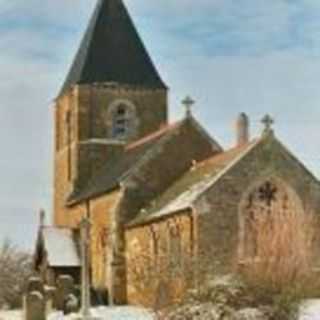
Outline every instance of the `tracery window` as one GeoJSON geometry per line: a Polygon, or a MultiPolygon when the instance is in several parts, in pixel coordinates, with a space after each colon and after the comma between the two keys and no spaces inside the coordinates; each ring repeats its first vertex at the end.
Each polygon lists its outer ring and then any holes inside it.
{"type": "Polygon", "coordinates": [[[250,192],[246,194],[241,204],[240,211],[240,259],[243,260],[258,259],[262,255],[260,245],[262,234],[272,234],[280,225],[284,225],[284,219],[288,219],[292,215],[297,214],[300,209],[300,203],[295,193],[282,182],[275,179],[269,179],[251,188],[250,192]]]}

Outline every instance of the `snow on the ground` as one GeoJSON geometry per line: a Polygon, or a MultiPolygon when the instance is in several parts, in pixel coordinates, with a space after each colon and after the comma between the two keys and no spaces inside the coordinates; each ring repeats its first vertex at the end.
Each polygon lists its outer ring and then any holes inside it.
{"type": "MultiPolygon", "coordinates": [[[[112,319],[113,320],[126,320],[130,319],[137,320],[156,320],[152,313],[144,309],[133,307],[100,307],[93,310],[93,316],[97,317],[102,320],[112,319]]],[[[320,300],[318,299],[316,300],[309,300],[302,304],[301,308],[299,320],[320,320],[320,300]]],[[[23,320],[21,311],[2,311],[0,314],[0,320],[23,320]]],[[[47,320],[73,320],[78,318],[80,316],[72,315],[65,317],[60,313],[56,313],[49,316],[47,320]]]]}
{"type": "Polygon", "coordinates": [[[300,311],[300,316],[299,320],[320,320],[320,300],[318,299],[316,300],[309,300],[302,304],[300,311]]]}
{"type": "Polygon", "coordinates": [[[0,320],[21,320],[23,319],[21,311],[0,311],[0,320]]]}
{"type": "MultiPolygon", "coordinates": [[[[102,320],[126,320],[130,319],[137,320],[154,320],[152,313],[144,309],[133,307],[100,307],[92,310],[92,315],[102,320]]],[[[22,311],[0,311],[0,320],[23,320],[22,311]]],[[[72,315],[64,317],[61,313],[54,313],[48,317],[48,320],[68,320],[79,319],[79,315],[72,315]]]]}
{"type": "MultiPolygon", "coordinates": [[[[126,320],[130,319],[139,320],[154,320],[152,313],[144,309],[133,307],[100,307],[92,310],[92,316],[102,320],[112,319],[113,320],[126,320]]],[[[48,320],[68,320],[79,319],[79,315],[72,315],[64,317],[61,313],[56,313],[48,317],[48,320]]]]}

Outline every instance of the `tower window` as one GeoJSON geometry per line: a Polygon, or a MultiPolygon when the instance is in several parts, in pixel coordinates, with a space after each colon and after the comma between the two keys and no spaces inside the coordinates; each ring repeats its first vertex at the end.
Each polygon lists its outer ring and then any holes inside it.
{"type": "Polygon", "coordinates": [[[120,116],[121,116],[125,115],[126,111],[126,110],[125,106],[121,105],[120,105],[117,110],[117,114],[120,116]]]}
{"type": "Polygon", "coordinates": [[[136,136],[138,128],[139,123],[136,111],[136,107],[131,101],[122,99],[113,101],[110,106],[106,110],[105,117],[107,128],[107,138],[112,139],[126,141],[132,140],[136,136]]]}
{"type": "Polygon", "coordinates": [[[113,115],[112,128],[112,138],[119,139],[123,139],[127,138],[130,134],[130,132],[132,125],[132,118],[130,110],[128,106],[124,104],[119,104],[114,111],[113,115]]]}

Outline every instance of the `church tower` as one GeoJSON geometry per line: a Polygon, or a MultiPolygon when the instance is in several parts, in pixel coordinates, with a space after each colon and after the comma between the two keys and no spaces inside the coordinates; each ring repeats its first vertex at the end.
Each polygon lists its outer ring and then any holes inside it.
{"type": "Polygon", "coordinates": [[[109,157],[120,157],[125,144],[136,140],[157,130],[167,124],[167,90],[141,40],[122,0],[99,0],[75,58],[64,84],[55,102],[55,122],[54,223],[59,226],[65,226],[64,216],[66,212],[66,202],[68,195],[76,189],[81,189],[109,157]]]}

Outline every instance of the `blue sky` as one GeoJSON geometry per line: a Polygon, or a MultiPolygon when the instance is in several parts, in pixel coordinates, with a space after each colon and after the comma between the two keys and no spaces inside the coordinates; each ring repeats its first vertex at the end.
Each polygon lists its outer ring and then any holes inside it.
{"type": "MultiPolygon", "coordinates": [[[[238,113],[244,111],[250,115],[253,136],[261,132],[260,118],[268,112],[276,119],[275,131],[284,143],[300,157],[316,175],[320,176],[320,144],[319,133],[320,111],[320,4],[319,0],[162,0],[158,1],[126,0],[127,5],[145,42],[161,74],[171,89],[170,96],[171,120],[184,116],[180,101],[188,93],[197,101],[193,112],[215,138],[228,148],[234,141],[233,122],[238,113]]],[[[61,86],[93,8],[95,1],[83,0],[0,0],[0,143],[1,147],[0,174],[2,181],[0,185],[0,239],[7,236],[27,248],[31,248],[37,224],[39,207],[43,207],[50,213],[52,194],[52,101],[61,86]]]]}

